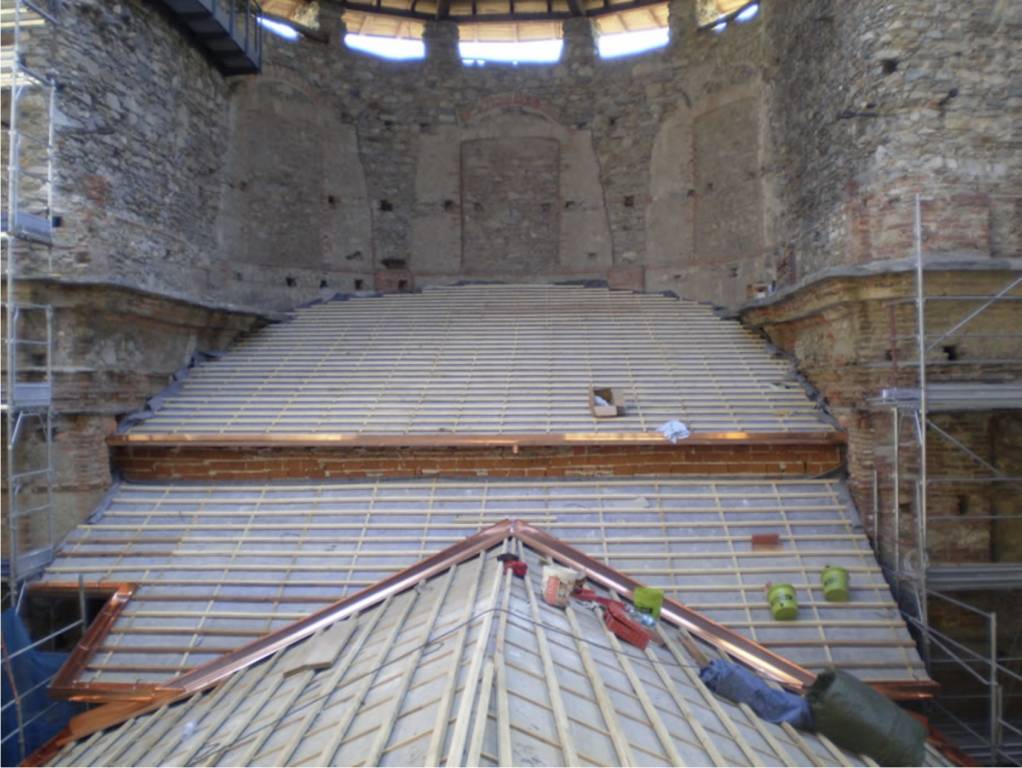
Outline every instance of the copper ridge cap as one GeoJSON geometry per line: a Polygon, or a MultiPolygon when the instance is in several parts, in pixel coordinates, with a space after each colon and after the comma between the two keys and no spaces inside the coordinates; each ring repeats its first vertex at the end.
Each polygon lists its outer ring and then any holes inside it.
{"type": "MultiPolygon", "coordinates": [[[[73,717],[67,729],[54,739],[62,745],[154,710],[163,705],[201,691],[334,623],[366,609],[512,537],[537,551],[582,571],[597,583],[628,598],[641,583],[581,552],[525,521],[508,519],[495,524],[411,566],[303,619],[185,673],[156,688],[147,700],[114,702],[73,717]]],[[[684,628],[760,673],[791,688],[800,689],[815,680],[815,674],[782,656],[687,607],[674,599],[665,597],[661,615],[676,625],[684,628]]]]}
{"type": "MultiPolygon", "coordinates": [[[[786,658],[775,653],[759,643],[740,634],[673,599],[665,596],[661,616],[667,618],[670,622],[687,630],[758,672],[788,687],[800,689],[811,684],[816,678],[815,674],[786,658]]],[[[521,520],[516,520],[511,524],[515,536],[539,552],[553,556],[569,565],[585,572],[586,576],[610,590],[631,598],[635,588],[643,586],[641,582],[631,578],[562,542],[549,534],[521,520]]]]}

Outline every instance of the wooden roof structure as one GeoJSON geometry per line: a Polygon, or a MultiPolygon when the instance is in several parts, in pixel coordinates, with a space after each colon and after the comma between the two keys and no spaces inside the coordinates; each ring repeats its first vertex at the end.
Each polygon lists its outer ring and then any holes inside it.
{"type": "MultiPolygon", "coordinates": [[[[458,23],[460,40],[464,42],[524,42],[561,39],[563,20],[575,17],[591,18],[596,36],[612,35],[668,28],[669,6],[665,0],[347,0],[337,4],[348,33],[378,37],[417,40],[422,38],[426,21],[447,20],[458,23]]],[[[699,27],[706,28],[736,15],[757,0],[702,0],[698,6],[697,21],[699,27]]],[[[265,0],[262,6],[271,19],[297,22],[301,31],[314,37],[316,33],[308,27],[307,0],[265,0]]]]}
{"type": "MultiPolygon", "coordinates": [[[[494,27],[479,38],[463,32],[460,39],[485,39],[497,41],[511,41],[561,38],[561,21],[578,16],[587,16],[596,23],[598,34],[610,34],[667,26],[667,2],[663,0],[348,0],[337,4],[349,32],[390,37],[421,37],[422,25],[428,20],[450,20],[463,26],[484,25],[494,27]],[[401,20],[413,22],[413,26],[399,26],[401,20]]],[[[262,9],[273,18],[308,21],[308,4],[306,0],[264,0],[262,9]]],[[[720,1],[733,4],[733,0],[720,1]]]]}
{"type": "Polygon", "coordinates": [[[666,296],[575,285],[466,285],[428,289],[421,293],[352,298],[313,305],[296,311],[290,322],[269,326],[233,346],[222,358],[196,367],[179,387],[159,398],[154,414],[119,438],[124,442],[179,442],[240,439],[286,443],[309,436],[353,444],[376,437],[407,438],[431,445],[447,444],[453,435],[480,443],[519,434],[545,437],[552,442],[646,440],[665,442],[658,428],[669,420],[681,420],[693,434],[811,434],[838,436],[796,376],[792,364],[736,321],[722,319],[707,305],[666,296]],[[625,412],[617,418],[597,418],[589,408],[592,389],[612,387],[625,412]]]}
{"type": "Polygon", "coordinates": [[[35,590],[75,590],[79,574],[93,593],[119,595],[53,686],[58,695],[97,700],[135,695],[138,689],[158,685],[296,621],[506,517],[537,525],[581,552],[632,576],[814,672],[833,664],[868,680],[886,681],[914,692],[926,690],[930,681],[841,482],[833,480],[763,479],[684,479],[663,477],[573,480],[450,479],[350,482],[121,484],[101,516],[71,533],[35,590]],[[797,621],[774,622],[765,598],[767,582],[793,584],[802,610],[797,621]],[[825,601],[819,575],[825,565],[842,565],[851,575],[852,597],[846,604],[825,601]],[[752,536],[777,534],[777,546],[756,547],[752,536]]]}
{"type": "MultiPolygon", "coordinates": [[[[540,571],[544,559],[580,569],[602,595],[629,601],[635,582],[593,561],[528,524],[506,520],[355,595],[173,681],[145,699],[103,706],[74,718],[67,730],[34,756],[35,762],[62,765],[307,765],[520,765],[876,765],[870,760],[839,748],[822,736],[760,721],[749,708],[713,695],[698,678],[706,656],[727,656],[796,688],[812,679],[804,670],[669,599],[655,631],[659,640],[642,651],[615,638],[596,614],[580,603],[557,609],[542,601],[540,571]],[[529,565],[524,578],[516,578],[496,557],[505,551],[515,554],[529,565]]],[[[927,747],[926,765],[947,764],[939,752],[927,747]]]]}

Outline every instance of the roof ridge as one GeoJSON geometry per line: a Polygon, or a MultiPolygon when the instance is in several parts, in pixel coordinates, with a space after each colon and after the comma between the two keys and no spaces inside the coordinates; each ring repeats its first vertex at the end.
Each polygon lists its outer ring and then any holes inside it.
{"type": "MultiPolygon", "coordinates": [[[[643,585],[636,580],[562,542],[550,534],[522,520],[506,519],[474,534],[444,550],[294,623],[185,673],[152,691],[146,699],[110,703],[74,717],[68,726],[25,764],[40,764],[66,744],[155,710],[162,706],[193,695],[266,658],[311,636],[319,630],[376,605],[388,597],[406,590],[510,538],[514,538],[538,552],[584,572],[588,578],[611,591],[630,597],[634,589],[643,585]]],[[[801,689],[812,683],[816,675],[803,667],[671,598],[665,597],[660,617],[688,631],[768,678],[794,689],[801,689]]]]}

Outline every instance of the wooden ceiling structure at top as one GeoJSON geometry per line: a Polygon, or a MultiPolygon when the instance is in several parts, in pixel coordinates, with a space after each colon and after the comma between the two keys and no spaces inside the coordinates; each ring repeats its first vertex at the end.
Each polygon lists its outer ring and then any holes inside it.
{"type": "MultiPolygon", "coordinates": [[[[593,19],[598,35],[608,35],[664,28],[668,25],[668,3],[663,0],[347,0],[340,4],[348,31],[355,34],[420,40],[425,22],[429,20],[448,20],[460,23],[462,41],[517,42],[562,38],[562,20],[583,16],[593,19]]],[[[749,0],[703,0],[698,9],[700,27],[711,22],[707,20],[729,16],[749,4],[749,0]]],[[[307,17],[308,0],[267,0],[263,4],[265,13],[284,19],[297,19],[307,17]]]]}

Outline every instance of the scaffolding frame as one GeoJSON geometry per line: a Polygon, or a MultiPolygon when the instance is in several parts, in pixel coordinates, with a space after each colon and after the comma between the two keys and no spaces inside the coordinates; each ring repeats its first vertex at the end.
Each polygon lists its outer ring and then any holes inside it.
{"type": "Polygon", "coordinates": [[[27,36],[56,34],[57,23],[52,6],[43,7],[37,0],[15,0],[0,20],[12,43],[5,47],[0,81],[10,106],[7,129],[8,159],[6,169],[7,203],[2,223],[3,269],[5,276],[5,378],[2,402],[6,426],[5,459],[9,595],[14,599],[25,579],[41,571],[52,560],[55,547],[53,512],[53,434],[53,308],[49,305],[22,301],[16,293],[24,270],[18,262],[21,250],[29,251],[29,267],[50,274],[53,270],[52,244],[54,183],[54,119],[58,85],[51,73],[44,73],[26,63],[27,36]],[[25,99],[41,95],[45,119],[24,122],[25,99]],[[41,448],[26,445],[33,430],[39,437],[41,448]],[[37,152],[31,159],[25,157],[26,147],[37,152]],[[45,264],[39,264],[40,249],[45,249],[45,264]],[[22,544],[23,527],[27,528],[26,545],[22,544]]]}
{"type": "MultiPolygon", "coordinates": [[[[984,564],[935,568],[929,560],[930,526],[953,517],[931,515],[929,500],[932,487],[946,483],[1022,485],[1022,478],[1005,474],[932,419],[933,413],[1022,408],[1022,386],[1016,383],[992,384],[975,381],[935,382],[927,373],[928,355],[949,338],[957,337],[978,317],[1000,303],[1022,300],[1011,292],[1022,286],[1022,274],[1010,278],[998,290],[985,294],[927,296],[924,263],[922,203],[930,199],[916,194],[913,201],[913,265],[915,296],[892,303],[892,347],[897,343],[893,331],[893,307],[901,302],[914,304],[917,388],[893,388],[883,390],[873,404],[891,412],[891,484],[892,568],[886,568],[907,623],[918,632],[921,653],[932,673],[936,665],[951,665],[979,683],[986,701],[986,727],[982,732],[954,713],[952,700],[963,698],[943,694],[929,704],[930,708],[955,726],[971,754],[992,764],[1022,764],[1022,731],[1004,717],[1003,682],[1022,683],[1022,676],[1000,663],[997,642],[997,613],[983,610],[934,588],[934,583],[947,590],[1008,589],[1022,585],[1022,563],[1006,565],[991,579],[984,564]],[[987,629],[987,654],[983,654],[931,627],[929,619],[929,600],[944,601],[981,618],[987,629]],[[903,558],[901,547],[901,522],[902,437],[917,458],[912,497],[915,512],[914,557],[903,558]],[[928,464],[930,432],[983,469],[986,474],[971,476],[930,475],[928,464]],[[927,333],[927,302],[954,301],[977,305],[940,333],[927,333]],[[907,434],[902,431],[902,419],[911,420],[907,434]]],[[[883,555],[879,473],[873,470],[873,537],[879,556],[883,555]]],[[[1020,519],[1018,515],[985,515],[979,519],[1020,519]]],[[[1022,338],[1022,332],[977,335],[1022,338]]]]}

